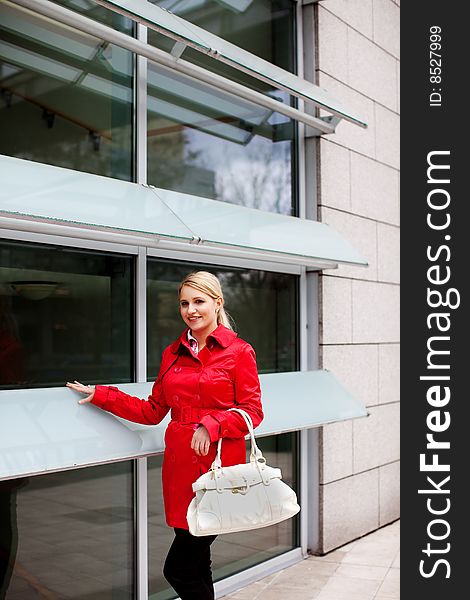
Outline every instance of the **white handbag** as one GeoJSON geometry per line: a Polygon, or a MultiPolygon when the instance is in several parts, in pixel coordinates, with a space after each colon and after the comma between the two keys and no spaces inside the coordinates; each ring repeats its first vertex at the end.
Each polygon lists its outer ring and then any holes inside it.
{"type": "Polygon", "coordinates": [[[245,420],[251,437],[250,463],[224,467],[221,463],[221,449],[222,439],[219,438],[216,457],[209,471],[198,478],[192,487],[196,495],[188,506],[187,519],[190,533],[195,536],[214,535],[254,529],[271,525],[292,517],[300,511],[295,492],[281,479],[281,469],[268,466],[255,440],[251,418],[245,411],[237,408],[229,409],[241,413],[245,420]]]}

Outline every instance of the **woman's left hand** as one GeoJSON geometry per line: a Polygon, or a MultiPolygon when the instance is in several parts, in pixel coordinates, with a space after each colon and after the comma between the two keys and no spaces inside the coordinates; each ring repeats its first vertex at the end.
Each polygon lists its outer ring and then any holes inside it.
{"type": "Polygon", "coordinates": [[[197,455],[201,456],[205,456],[208,454],[211,443],[209,433],[205,426],[201,425],[195,430],[193,435],[191,443],[191,447],[197,455]]]}

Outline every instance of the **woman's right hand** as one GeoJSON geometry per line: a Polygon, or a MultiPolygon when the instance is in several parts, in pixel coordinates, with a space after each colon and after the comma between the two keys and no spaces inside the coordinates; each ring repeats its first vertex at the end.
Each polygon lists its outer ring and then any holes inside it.
{"type": "Polygon", "coordinates": [[[66,386],[80,393],[88,395],[87,397],[82,399],[77,402],[80,404],[84,404],[92,401],[94,396],[95,391],[95,387],[88,385],[84,385],[77,381],[74,381],[74,383],[66,382],[66,386]]]}

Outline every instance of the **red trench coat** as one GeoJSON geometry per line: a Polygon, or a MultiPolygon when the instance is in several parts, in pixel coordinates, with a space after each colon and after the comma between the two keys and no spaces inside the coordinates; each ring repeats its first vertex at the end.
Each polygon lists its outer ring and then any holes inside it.
{"type": "Polygon", "coordinates": [[[150,425],[159,423],[171,408],[171,420],[165,433],[165,448],[162,473],[164,502],[167,524],[172,527],[188,529],[186,514],[190,502],[193,497],[192,484],[200,475],[208,471],[215,457],[217,441],[220,437],[227,438],[222,445],[222,464],[228,466],[246,461],[244,436],[248,433],[242,416],[226,409],[237,406],[249,413],[256,428],[263,418],[259,381],[254,350],[248,343],[237,337],[235,332],[220,324],[206,339],[206,345],[196,357],[190,349],[187,338],[187,330],[163,352],[160,370],[147,401],[129,395],[111,386],[97,386],[92,403],[127,420],[150,425]],[[203,424],[209,432],[211,443],[208,456],[197,456],[190,446],[193,434],[199,423],[203,424]]]}

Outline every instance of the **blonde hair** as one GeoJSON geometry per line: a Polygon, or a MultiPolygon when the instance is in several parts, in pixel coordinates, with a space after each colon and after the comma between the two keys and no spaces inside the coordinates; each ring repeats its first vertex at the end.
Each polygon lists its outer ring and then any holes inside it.
{"type": "Polygon", "coordinates": [[[178,297],[181,293],[182,288],[186,285],[198,290],[208,295],[215,300],[219,298],[223,301],[217,315],[217,324],[221,323],[223,325],[232,330],[234,329],[233,325],[233,321],[228,313],[224,310],[224,299],[221,285],[219,279],[212,273],[205,271],[196,271],[188,274],[181,283],[178,289],[178,297]]]}

